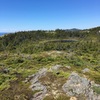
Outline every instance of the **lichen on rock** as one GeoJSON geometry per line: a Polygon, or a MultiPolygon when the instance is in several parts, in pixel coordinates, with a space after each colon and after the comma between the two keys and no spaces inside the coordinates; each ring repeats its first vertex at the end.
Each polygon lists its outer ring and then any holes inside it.
{"type": "Polygon", "coordinates": [[[69,96],[72,96],[79,97],[79,95],[81,95],[85,96],[86,100],[100,100],[100,95],[98,95],[93,91],[91,81],[86,78],[80,77],[77,73],[73,72],[72,73],[66,82],[62,87],[63,91],[69,96]]]}

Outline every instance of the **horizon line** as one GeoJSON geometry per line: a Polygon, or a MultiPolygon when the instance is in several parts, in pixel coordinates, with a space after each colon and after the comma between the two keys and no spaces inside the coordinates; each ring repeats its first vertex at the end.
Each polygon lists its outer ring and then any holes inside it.
{"type": "Polygon", "coordinates": [[[0,31],[0,33],[14,33],[19,32],[32,31],[36,31],[40,30],[45,31],[54,31],[58,29],[67,30],[76,29],[80,30],[84,30],[89,29],[96,28],[100,27],[100,26],[94,26],[96,27],[83,28],[74,28],[76,27],[72,28],[68,28],[64,29],[66,28],[61,28],[49,29],[35,29],[23,30],[18,30],[8,31],[10,30],[6,31],[8,30],[4,31],[0,31]]]}

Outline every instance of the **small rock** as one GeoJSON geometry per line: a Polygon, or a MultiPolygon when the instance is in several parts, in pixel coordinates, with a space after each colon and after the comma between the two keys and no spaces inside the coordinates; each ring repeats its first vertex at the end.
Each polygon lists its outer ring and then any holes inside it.
{"type": "Polygon", "coordinates": [[[83,73],[90,72],[90,69],[86,68],[82,70],[83,73]]]}
{"type": "Polygon", "coordinates": [[[51,71],[58,71],[60,67],[61,69],[62,65],[56,65],[51,67],[51,71]]]}
{"type": "Polygon", "coordinates": [[[6,68],[1,71],[6,74],[9,73],[9,70],[6,68]]]}
{"type": "Polygon", "coordinates": [[[71,67],[70,66],[66,66],[67,69],[71,69],[71,67]]]}

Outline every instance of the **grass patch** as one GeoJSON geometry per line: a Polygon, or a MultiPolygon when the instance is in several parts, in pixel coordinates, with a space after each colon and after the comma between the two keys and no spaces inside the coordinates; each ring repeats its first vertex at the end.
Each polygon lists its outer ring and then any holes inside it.
{"type": "Polygon", "coordinates": [[[93,86],[92,90],[93,89],[97,94],[100,94],[100,85],[99,87],[97,86],[93,86]]]}

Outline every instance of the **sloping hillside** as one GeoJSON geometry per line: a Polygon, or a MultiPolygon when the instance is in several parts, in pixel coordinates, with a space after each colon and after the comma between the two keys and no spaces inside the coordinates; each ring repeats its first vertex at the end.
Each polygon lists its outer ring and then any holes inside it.
{"type": "Polygon", "coordinates": [[[75,31],[65,30],[58,29],[54,31],[45,31],[39,30],[37,31],[19,32],[13,34],[9,34],[5,35],[2,37],[0,37],[0,100],[93,100],[100,100],[100,27],[89,29],[83,30],[79,30],[75,31]]]}

